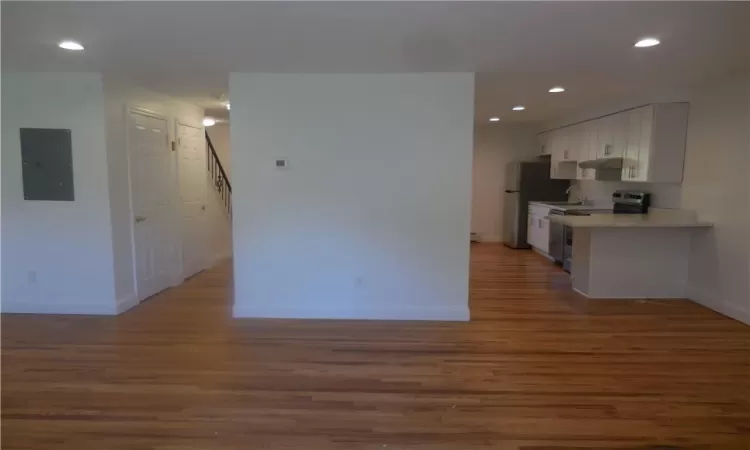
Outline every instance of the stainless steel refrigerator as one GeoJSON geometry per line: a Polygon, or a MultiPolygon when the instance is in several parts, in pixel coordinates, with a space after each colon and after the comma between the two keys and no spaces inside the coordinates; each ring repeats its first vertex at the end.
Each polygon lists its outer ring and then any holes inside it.
{"type": "Polygon", "coordinates": [[[506,168],[503,210],[503,242],[510,248],[529,248],[527,241],[527,231],[528,201],[567,201],[566,191],[570,184],[569,180],[562,180],[550,179],[550,159],[541,159],[533,161],[517,161],[508,164],[506,168]]]}

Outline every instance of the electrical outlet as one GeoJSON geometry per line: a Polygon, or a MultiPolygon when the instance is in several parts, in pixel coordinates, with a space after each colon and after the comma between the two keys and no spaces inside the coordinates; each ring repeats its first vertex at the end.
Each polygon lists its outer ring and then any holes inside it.
{"type": "Polygon", "coordinates": [[[37,282],[37,272],[35,271],[28,271],[27,276],[27,280],[29,284],[36,284],[37,282]]]}

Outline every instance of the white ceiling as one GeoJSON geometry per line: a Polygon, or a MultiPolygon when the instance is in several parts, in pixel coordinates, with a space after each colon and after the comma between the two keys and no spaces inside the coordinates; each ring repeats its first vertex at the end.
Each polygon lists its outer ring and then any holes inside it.
{"type": "Polygon", "coordinates": [[[225,113],[218,98],[228,92],[227,72],[403,72],[478,71],[476,112],[479,123],[497,114],[505,121],[536,121],[548,119],[567,111],[663,84],[688,83],[750,65],[750,3],[734,2],[353,2],[14,2],[2,1],[2,70],[97,71],[116,73],[143,86],[197,103],[220,115],[225,113]],[[87,49],[80,53],[64,52],[55,46],[62,38],[78,39],[87,49]],[[641,36],[658,36],[663,44],[649,49],[636,49],[631,45],[641,36]],[[563,94],[548,94],[547,90],[558,83],[569,89],[563,94]],[[528,110],[517,114],[509,110],[514,104],[525,104],[528,110]]]}

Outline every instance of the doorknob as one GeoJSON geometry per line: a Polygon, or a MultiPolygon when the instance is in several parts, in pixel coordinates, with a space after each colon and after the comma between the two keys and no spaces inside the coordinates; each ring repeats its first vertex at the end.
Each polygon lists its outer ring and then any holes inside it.
{"type": "Polygon", "coordinates": [[[146,220],[146,217],[142,216],[136,216],[135,218],[135,222],[138,223],[142,222],[146,220]]]}

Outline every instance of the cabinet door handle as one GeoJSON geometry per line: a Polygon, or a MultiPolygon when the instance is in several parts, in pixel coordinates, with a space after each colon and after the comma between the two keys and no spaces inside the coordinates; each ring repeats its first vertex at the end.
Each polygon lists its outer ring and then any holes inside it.
{"type": "Polygon", "coordinates": [[[564,153],[564,159],[568,159],[568,150],[565,150],[564,153]]]}
{"type": "Polygon", "coordinates": [[[606,155],[610,155],[611,151],[611,145],[609,144],[605,144],[604,149],[604,154],[606,155]]]}

